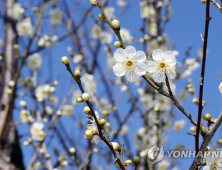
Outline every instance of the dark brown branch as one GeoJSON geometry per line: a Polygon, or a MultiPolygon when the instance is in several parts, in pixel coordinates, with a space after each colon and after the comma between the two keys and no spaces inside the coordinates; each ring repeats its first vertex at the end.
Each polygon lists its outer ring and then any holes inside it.
{"type": "Polygon", "coordinates": [[[203,107],[202,103],[203,97],[204,78],[205,74],[205,68],[206,60],[207,50],[208,36],[209,22],[211,18],[210,17],[210,0],[207,0],[206,8],[205,25],[204,39],[203,50],[203,55],[201,71],[200,82],[199,97],[198,114],[197,125],[196,132],[195,143],[196,155],[199,149],[199,132],[200,128],[201,118],[203,107]]]}
{"type": "MultiPolygon", "coordinates": [[[[148,84],[149,84],[156,90],[161,94],[169,98],[176,106],[190,121],[193,125],[197,126],[197,123],[189,113],[181,106],[175,98],[176,97],[172,96],[164,91],[162,90],[152,82],[149,78],[144,75],[142,77],[146,80],[148,84]]],[[[206,134],[206,129],[205,131],[204,127],[200,126],[200,130],[202,131],[201,134],[204,135],[206,134]]],[[[167,87],[169,88],[168,85],[167,87]]]]}

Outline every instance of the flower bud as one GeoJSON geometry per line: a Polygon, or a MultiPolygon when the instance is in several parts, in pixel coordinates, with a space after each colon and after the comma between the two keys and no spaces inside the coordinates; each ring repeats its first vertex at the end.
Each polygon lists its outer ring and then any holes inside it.
{"type": "Polygon", "coordinates": [[[104,126],[106,124],[106,120],[105,119],[101,119],[100,121],[99,119],[99,125],[104,126]]]}
{"type": "Polygon", "coordinates": [[[83,101],[82,97],[77,97],[76,100],[77,103],[82,103],[83,101]]]}
{"type": "Polygon", "coordinates": [[[112,25],[115,29],[119,29],[120,27],[120,22],[118,20],[114,20],[112,21],[112,25]]]}
{"type": "Polygon", "coordinates": [[[194,126],[190,127],[190,131],[193,132],[197,131],[196,130],[196,128],[197,127],[194,126]]]}
{"type": "Polygon", "coordinates": [[[61,116],[62,115],[62,111],[60,110],[59,110],[56,112],[57,116],[61,116]]]}
{"type": "Polygon", "coordinates": [[[197,98],[195,96],[192,100],[192,101],[194,104],[198,104],[199,102],[197,98]]]}
{"type": "Polygon", "coordinates": [[[128,166],[132,164],[132,161],[131,160],[127,160],[124,162],[124,166],[128,166]]]}
{"type": "Polygon", "coordinates": [[[80,79],[81,75],[81,74],[80,70],[75,70],[75,73],[74,74],[76,78],[80,79]]]}
{"type": "Polygon", "coordinates": [[[115,47],[119,48],[122,44],[120,41],[115,41],[114,44],[115,47]]]}
{"type": "Polygon", "coordinates": [[[207,146],[205,149],[205,151],[210,151],[211,150],[210,146],[207,146]]]}
{"type": "Polygon", "coordinates": [[[89,95],[88,93],[84,93],[82,94],[82,98],[84,101],[88,101],[90,96],[89,95]]]}
{"type": "Polygon", "coordinates": [[[193,95],[194,91],[194,88],[188,88],[188,92],[192,93],[193,95]]]}
{"type": "Polygon", "coordinates": [[[208,121],[210,121],[212,117],[211,117],[210,113],[206,113],[208,114],[204,115],[204,119],[208,121]]]}
{"type": "Polygon", "coordinates": [[[69,65],[69,58],[65,56],[63,56],[61,60],[63,64],[67,65],[68,63],[69,65]]]}
{"type": "Polygon", "coordinates": [[[121,149],[118,143],[116,142],[111,142],[113,147],[115,151],[121,152],[121,149]]]}
{"type": "Polygon", "coordinates": [[[202,0],[200,1],[204,4],[206,4],[206,0],[202,0]]]}
{"type": "Polygon", "coordinates": [[[99,14],[98,17],[100,20],[104,20],[105,18],[103,14],[99,14]]]}
{"type": "Polygon", "coordinates": [[[20,101],[19,104],[21,107],[25,108],[26,106],[26,102],[24,101],[20,101]]]}
{"type": "Polygon", "coordinates": [[[8,84],[10,87],[14,87],[15,83],[12,79],[11,82],[10,80],[8,84]]]}
{"type": "Polygon", "coordinates": [[[133,162],[136,164],[137,164],[141,161],[140,160],[139,156],[136,156],[133,158],[133,162]]]}
{"type": "Polygon", "coordinates": [[[62,161],[60,165],[63,167],[67,166],[68,164],[69,163],[65,160],[63,161],[62,161]]]}
{"type": "Polygon", "coordinates": [[[85,133],[86,138],[91,139],[93,136],[93,131],[91,130],[86,130],[85,133]]]}
{"type": "Polygon", "coordinates": [[[72,146],[69,150],[69,151],[71,154],[75,153],[76,149],[73,147],[72,146]]]}
{"type": "Polygon", "coordinates": [[[23,144],[24,146],[28,146],[30,143],[28,141],[24,141],[23,144]]]}
{"type": "Polygon", "coordinates": [[[91,111],[89,107],[87,106],[86,106],[83,111],[85,112],[83,113],[90,114],[91,114],[91,111]]]}
{"type": "Polygon", "coordinates": [[[96,0],[90,0],[90,2],[93,6],[97,6],[98,5],[98,1],[96,0]]]}
{"type": "Polygon", "coordinates": [[[222,139],[218,139],[217,143],[221,145],[222,145],[222,139]]]}
{"type": "Polygon", "coordinates": [[[46,159],[49,159],[51,157],[49,153],[46,153],[45,156],[46,159]]]}

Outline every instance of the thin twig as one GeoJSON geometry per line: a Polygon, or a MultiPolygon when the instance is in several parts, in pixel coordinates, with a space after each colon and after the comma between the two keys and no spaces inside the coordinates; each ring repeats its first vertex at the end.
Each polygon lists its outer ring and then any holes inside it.
{"type": "Polygon", "coordinates": [[[209,22],[211,18],[210,17],[210,0],[207,0],[206,8],[205,25],[204,39],[203,50],[203,55],[201,71],[200,82],[199,96],[198,113],[197,126],[196,130],[195,145],[196,155],[199,149],[199,132],[200,128],[201,118],[203,107],[202,103],[203,97],[203,88],[204,84],[205,68],[206,60],[207,50],[208,36],[209,22]]]}

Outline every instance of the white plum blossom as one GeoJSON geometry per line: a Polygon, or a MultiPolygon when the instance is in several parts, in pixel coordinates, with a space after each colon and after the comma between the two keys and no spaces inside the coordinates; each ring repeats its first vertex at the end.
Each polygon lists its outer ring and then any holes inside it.
{"type": "Polygon", "coordinates": [[[183,129],[184,125],[185,125],[186,121],[182,119],[182,120],[177,121],[175,122],[173,127],[176,132],[177,132],[183,129]]]}
{"type": "Polygon", "coordinates": [[[83,56],[80,54],[75,54],[73,58],[73,62],[75,63],[79,63],[81,60],[82,62],[83,56]]]}
{"type": "Polygon", "coordinates": [[[155,10],[153,6],[152,5],[148,5],[147,1],[142,1],[140,2],[141,12],[141,18],[148,18],[154,15],[155,15],[155,10]]]}
{"type": "Polygon", "coordinates": [[[71,105],[64,105],[62,113],[63,116],[72,116],[73,114],[73,106],[71,105]]]}
{"type": "Polygon", "coordinates": [[[158,168],[158,170],[168,170],[169,166],[170,168],[170,163],[168,161],[164,160],[160,162],[159,162],[157,166],[158,168]]]}
{"type": "MultiPolygon", "coordinates": [[[[96,124],[96,122],[93,116],[90,115],[88,119],[87,120],[91,123],[87,125],[87,129],[89,130],[96,131],[98,135],[99,133],[98,128],[96,124]]],[[[93,135],[92,139],[92,143],[98,144],[100,141],[101,140],[99,136],[97,135],[93,135]]],[[[97,111],[95,111],[95,114],[98,121],[99,119],[99,115],[97,111]]]]}
{"type": "Polygon", "coordinates": [[[147,94],[140,96],[140,100],[144,106],[146,110],[147,110],[151,109],[154,105],[153,98],[150,94],[147,94]]]}
{"type": "Polygon", "coordinates": [[[158,48],[158,43],[156,39],[152,39],[152,40],[148,42],[148,46],[149,52],[152,52],[158,48]]]}
{"type": "Polygon", "coordinates": [[[97,89],[96,88],[97,84],[96,86],[96,83],[94,79],[94,76],[91,74],[86,73],[82,76],[81,80],[84,86],[85,90],[89,92],[89,94],[91,94],[95,93],[97,89]]]}
{"type": "Polygon", "coordinates": [[[132,42],[133,38],[130,34],[130,31],[126,29],[122,28],[120,30],[120,34],[122,38],[123,42],[128,44],[132,42]]]}
{"type": "Polygon", "coordinates": [[[32,70],[36,70],[41,66],[42,62],[42,58],[40,54],[36,53],[33,54],[29,56],[28,57],[27,62],[27,66],[32,70]]]}
{"type": "Polygon", "coordinates": [[[48,48],[50,47],[57,42],[58,38],[58,36],[57,35],[53,35],[52,37],[47,36],[49,35],[44,35],[44,36],[39,38],[38,42],[38,46],[48,48]]]}
{"type": "Polygon", "coordinates": [[[53,26],[57,24],[61,23],[62,19],[62,11],[59,9],[57,8],[50,11],[50,21],[53,26]]]}
{"type": "Polygon", "coordinates": [[[116,76],[122,76],[126,75],[127,80],[130,82],[135,82],[139,76],[145,75],[147,70],[146,60],[146,56],[144,52],[142,51],[136,51],[136,49],[132,46],[127,46],[126,49],[120,49],[122,48],[117,49],[114,53],[114,59],[116,62],[116,63],[113,67],[113,71],[116,76]]]}
{"type": "Polygon", "coordinates": [[[220,152],[219,156],[218,154],[213,154],[212,152],[208,155],[206,159],[206,164],[208,165],[204,166],[203,170],[221,170],[222,168],[222,159],[220,155],[221,155],[221,149],[218,149],[214,152],[218,151],[220,152]]]}
{"type": "Polygon", "coordinates": [[[31,127],[30,129],[30,133],[33,139],[36,140],[41,141],[45,138],[45,134],[43,130],[44,128],[44,124],[41,122],[34,122],[31,127]]]}
{"type": "Polygon", "coordinates": [[[22,123],[26,123],[28,121],[29,111],[22,109],[20,112],[20,119],[22,123]]]}
{"type": "Polygon", "coordinates": [[[158,49],[154,51],[152,55],[152,61],[151,59],[148,63],[148,72],[152,74],[152,77],[154,81],[159,82],[164,82],[165,80],[165,73],[169,79],[173,79],[176,77],[175,66],[177,62],[177,61],[173,52],[171,51],[163,51],[159,49],[158,49]]]}
{"type": "Polygon", "coordinates": [[[24,8],[22,8],[20,3],[16,3],[12,5],[14,6],[13,7],[12,11],[14,19],[19,20],[20,19],[22,14],[25,12],[24,8]]]}
{"type": "Polygon", "coordinates": [[[118,0],[117,3],[119,6],[123,7],[127,5],[127,1],[125,0],[118,0]]]}
{"type": "Polygon", "coordinates": [[[91,29],[92,34],[92,38],[97,39],[98,39],[101,32],[102,32],[102,28],[98,25],[96,24],[92,26],[91,29]]]}
{"type": "Polygon", "coordinates": [[[195,58],[187,58],[185,61],[185,63],[188,69],[193,70],[197,69],[199,67],[199,63],[197,62],[195,58]]]}
{"type": "Polygon", "coordinates": [[[18,35],[23,36],[29,36],[31,35],[33,31],[33,27],[31,23],[31,19],[30,18],[26,18],[16,24],[16,28],[18,33],[18,35]]]}
{"type": "Polygon", "coordinates": [[[114,18],[115,18],[113,12],[114,14],[115,9],[112,7],[106,7],[105,6],[104,11],[108,19],[111,20],[114,18]]]}
{"type": "Polygon", "coordinates": [[[48,84],[44,84],[46,85],[39,85],[35,90],[35,95],[38,101],[42,101],[46,98],[49,97],[50,93],[51,93],[50,90],[50,85],[48,84]]]}
{"type": "Polygon", "coordinates": [[[112,39],[113,37],[111,33],[104,31],[103,31],[99,34],[99,38],[102,43],[108,43],[108,44],[112,42],[112,39]]]}

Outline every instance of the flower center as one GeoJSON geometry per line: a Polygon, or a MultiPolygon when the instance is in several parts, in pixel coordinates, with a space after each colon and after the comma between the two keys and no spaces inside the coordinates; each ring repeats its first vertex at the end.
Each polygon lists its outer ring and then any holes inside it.
{"type": "Polygon", "coordinates": [[[160,62],[159,64],[159,68],[162,69],[163,69],[167,66],[166,65],[164,62],[160,62]]]}
{"type": "Polygon", "coordinates": [[[133,65],[133,63],[130,59],[128,62],[127,60],[127,66],[129,66],[129,67],[133,65]]]}

